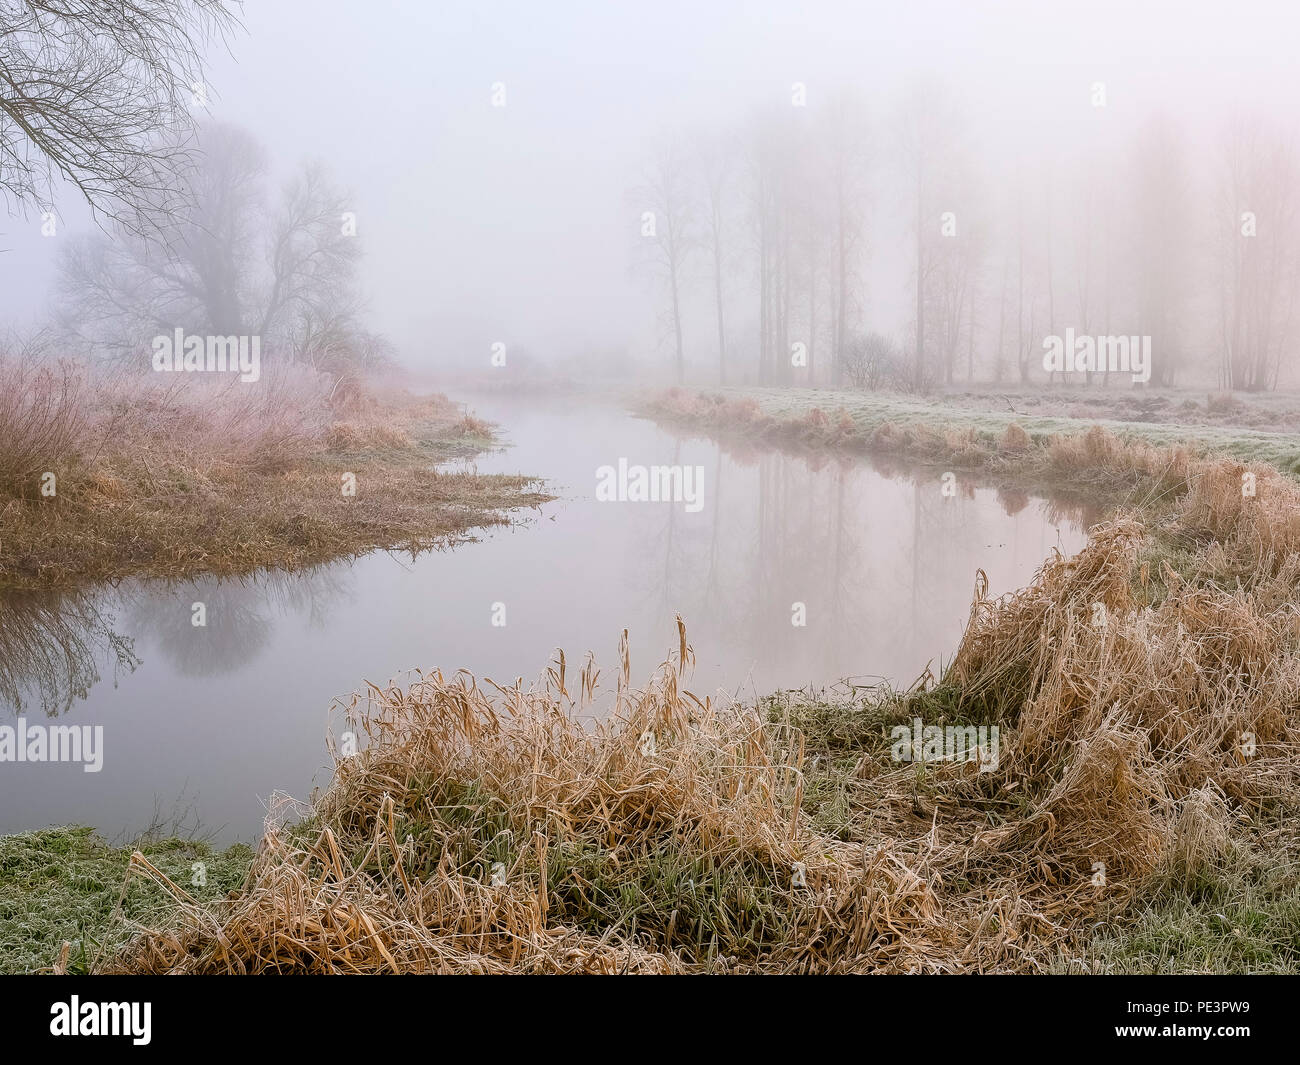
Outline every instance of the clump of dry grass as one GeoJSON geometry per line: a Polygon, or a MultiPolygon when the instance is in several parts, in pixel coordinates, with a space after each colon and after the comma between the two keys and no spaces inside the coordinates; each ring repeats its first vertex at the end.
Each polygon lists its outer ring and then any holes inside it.
{"type": "Polygon", "coordinates": [[[1143,606],[1137,594],[1151,577],[1138,546],[1148,533],[1136,520],[1117,521],[1093,530],[1087,547],[1075,559],[1049,559],[1030,588],[993,603],[978,595],[961,648],[944,680],[970,712],[1011,727],[998,770],[982,781],[986,794],[1012,785],[1033,802],[1034,814],[983,838],[992,851],[1012,843],[1020,861],[1027,846],[1061,879],[1083,879],[1095,861],[1131,884],[1172,859],[1185,870],[1222,853],[1226,803],[1251,814],[1263,814],[1287,801],[1300,783],[1300,607],[1296,591],[1300,563],[1295,554],[1275,565],[1252,565],[1258,558],[1276,561],[1298,541],[1288,539],[1287,517],[1299,502],[1297,489],[1277,483],[1255,499],[1243,499],[1233,463],[1204,463],[1191,472],[1192,488],[1176,514],[1182,535],[1203,538],[1225,532],[1228,538],[1206,546],[1195,581],[1170,570],[1164,574],[1167,592],[1143,606]],[[1238,485],[1233,497],[1224,483],[1238,485]]]}
{"type": "Polygon", "coordinates": [[[785,940],[795,916],[835,869],[798,823],[798,749],[774,744],[754,711],[702,703],[677,687],[689,656],[683,631],[679,651],[643,692],[628,687],[626,645],[616,707],[610,720],[587,729],[578,718],[595,689],[595,670],[588,662],[571,694],[562,655],[539,687],[486,690],[466,674],[421,676],[407,688],[371,689],[349,707],[370,736],[362,753],[339,760],[334,780],[315,806],[315,818],[302,832],[269,834],[244,892],[219,914],[184,905],[185,928],[145,935],[109,969],[203,972],[247,971],[664,972],[747,963],[785,940]],[[803,861],[810,886],[795,886],[795,863],[803,861]]]}
{"type": "Polygon", "coordinates": [[[1152,491],[1168,493],[1185,491],[1192,457],[1184,447],[1166,448],[1132,440],[1124,440],[1095,424],[1081,433],[1061,434],[1052,437],[1047,446],[1048,459],[1055,475],[1067,478],[1106,478],[1110,480],[1143,480],[1152,491]]]}
{"type": "Polygon", "coordinates": [[[887,453],[902,450],[905,445],[906,438],[904,433],[896,424],[886,421],[874,429],[870,438],[871,447],[876,450],[887,453]]]}
{"type": "Polygon", "coordinates": [[[1166,874],[1183,882],[1191,882],[1231,856],[1234,850],[1233,831],[1235,819],[1228,800],[1221,789],[1212,780],[1190,792],[1177,808],[1168,834],[1162,859],[1166,874]]]}
{"type": "Polygon", "coordinates": [[[999,448],[1004,451],[1013,452],[1019,452],[1027,450],[1032,446],[1032,439],[1023,427],[1013,421],[1007,425],[999,441],[999,448]]]}
{"type": "Polygon", "coordinates": [[[352,451],[368,449],[403,449],[413,447],[413,442],[408,434],[400,428],[385,424],[348,422],[335,422],[330,428],[326,436],[326,443],[331,451],[352,451]]]}
{"type": "Polygon", "coordinates": [[[466,436],[490,437],[492,432],[491,423],[467,413],[459,420],[458,427],[466,436]]]}
{"type": "Polygon", "coordinates": [[[1274,575],[1300,551],[1300,487],[1274,469],[1263,465],[1246,466],[1239,463],[1222,462],[1204,465],[1199,471],[1182,507],[1187,526],[1218,542],[1222,559],[1235,561],[1244,579],[1253,583],[1263,576],[1274,575]]]}
{"type": "Polygon", "coordinates": [[[368,393],[366,405],[352,407],[350,414],[335,421],[326,435],[326,444],[332,451],[349,452],[361,450],[399,450],[418,448],[422,441],[432,442],[460,454],[478,450],[484,441],[490,441],[494,434],[492,424],[465,411],[441,393],[418,395],[390,388],[368,393]]]}

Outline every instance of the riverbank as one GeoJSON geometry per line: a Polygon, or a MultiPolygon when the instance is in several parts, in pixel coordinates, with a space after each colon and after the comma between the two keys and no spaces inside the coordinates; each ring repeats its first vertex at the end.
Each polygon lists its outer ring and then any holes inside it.
{"type": "Polygon", "coordinates": [[[442,396],[417,397],[396,391],[356,396],[348,403],[267,379],[245,396],[237,383],[223,391],[135,386],[96,390],[73,369],[34,373],[19,381],[0,416],[6,435],[0,453],[0,589],[56,588],[133,576],[168,577],[239,574],[266,568],[290,569],[382,548],[414,552],[455,542],[478,528],[511,523],[511,512],[548,500],[534,478],[438,470],[437,465],[494,447],[493,428],[442,396]]]}
{"type": "MultiPolygon", "coordinates": [[[[1224,405],[1241,401],[1211,397],[1194,411],[1165,397],[1160,420],[1116,398],[1096,409],[1109,414],[1128,413],[1127,420],[1090,416],[1082,404],[1087,397],[966,396],[958,395],[921,398],[884,393],[770,388],[728,388],[693,391],[673,388],[640,403],[640,412],[657,420],[737,443],[901,457],[957,470],[978,470],[1024,487],[1048,483],[1058,490],[1081,486],[1110,490],[1124,486],[1110,455],[1098,455],[1081,464],[1071,453],[1071,441],[1093,427],[1114,440],[1117,449],[1185,449],[1189,455],[1224,455],[1246,463],[1264,463],[1289,473],[1300,473],[1300,435],[1209,421],[1224,405]],[[1180,411],[1189,421],[1177,421],[1180,411]],[[995,409],[999,403],[1013,409],[995,409]]],[[[1291,410],[1261,406],[1257,420],[1264,425],[1288,426],[1291,410]]]]}
{"type": "Polygon", "coordinates": [[[1300,486],[1270,467],[1137,442],[1092,428],[1069,439],[981,452],[1005,463],[1128,488],[1123,513],[1110,513],[1075,558],[1050,557],[1028,587],[995,601],[978,584],[968,626],[947,670],[922,686],[778,694],[751,704],[722,704],[688,694],[693,656],[683,631],[666,663],[640,691],[631,688],[627,653],[618,665],[616,714],[596,730],[585,726],[596,672],[556,660],[532,690],[438,672],[356,697],[350,710],[369,742],[345,758],[305,822],[268,832],[242,886],[219,901],[192,897],[185,881],[136,860],[129,871],[169,896],[143,932],[97,966],[107,972],[1228,972],[1300,970],[1300,591],[1300,486]],[[894,729],[981,730],[995,757],[954,757],[897,739],[894,729]]]}
{"type": "Polygon", "coordinates": [[[1175,469],[1187,488],[1155,512],[1130,514],[1099,527],[1075,559],[1049,558],[1031,586],[995,602],[978,594],[957,656],[937,683],[902,693],[883,689],[814,697],[781,694],[754,706],[718,706],[683,691],[692,654],[684,638],[644,691],[629,690],[624,659],[616,717],[593,732],[578,724],[592,674],[574,677],[558,662],[535,690],[483,691],[470,678],[430,675],[406,689],[373,690],[352,707],[371,735],[368,747],[340,763],[310,822],[267,837],[245,888],[213,911],[176,896],[174,916],[106,964],[108,971],[448,971],[531,972],[1294,971],[1299,965],[1295,819],[1300,791],[1300,627],[1296,627],[1300,489],[1276,472],[1260,469],[1253,496],[1243,496],[1238,464],[1168,455],[1152,468],[1175,469]],[[900,756],[893,728],[920,720],[925,727],[998,728],[994,761],[900,756]]]}

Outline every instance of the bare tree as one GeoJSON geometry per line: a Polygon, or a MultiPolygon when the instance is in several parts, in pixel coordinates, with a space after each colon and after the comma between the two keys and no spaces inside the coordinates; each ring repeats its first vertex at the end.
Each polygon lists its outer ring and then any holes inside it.
{"type": "Polygon", "coordinates": [[[714,281],[714,295],[718,345],[719,384],[726,384],[727,347],[725,321],[724,280],[729,243],[731,197],[734,186],[734,160],[730,142],[720,137],[712,137],[700,142],[697,154],[704,194],[704,228],[711,255],[714,281]]]}
{"type": "Polygon", "coordinates": [[[376,341],[360,326],[361,301],[354,273],[360,250],[356,238],[345,234],[342,218],[346,201],[317,166],[307,165],[284,189],[274,209],[268,205],[264,184],[267,165],[260,145],[238,127],[210,124],[199,130],[200,152],[180,174],[187,193],[182,211],[170,225],[171,238],[165,243],[126,228],[67,242],[60,264],[60,287],[65,298],[62,323],[67,335],[98,354],[120,359],[138,358],[148,337],[180,327],[188,331],[227,335],[259,335],[270,349],[296,361],[338,363],[344,350],[352,360],[370,358],[377,352],[376,341]]]}
{"type": "Polygon", "coordinates": [[[1220,317],[1223,340],[1223,383],[1227,388],[1259,391],[1276,387],[1285,353],[1292,347],[1296,334],[1296,287],[1300,266],[1296,253],[1300,242],[1300,169],[1292,142],[1266,130],[1260,123],[1238,119],[1230,127],[1225,143],[1226,165],[1220,187],[1219,213],[1220,317]]]}
{"type": "Polygon", "coordinates": [[[55,177],[70,181],[96,213],[135,228],[155,222],[175,201],[169,176],[188,152],[189,105],[205,94],[203,51],[214,39],[224,41],[237,22],[234,2],[217,0],[0,0],[0,192],[11,212],[49,202],[55,177]],[[173,134],[160,142],[159,131],[173,134]]]}
{"type": "Polygon", "coordinates": [[[774,114],[759,117],[751,131],[748,154],[750,205],[750,219],[758,276],[760,349],[759,354],[759,378],[762,383],[789,383],[791,369],[790,324],[792,298],[791,269],[791,234],[794,206],[792,193],[797,180],[794,171],[799,156],[790,122],[774,114]]]}
{"type": "Polygon", "coordinates": [[[816,359],[818,330],[818,279],[824,272],[822,265],[827,227],[827,215],[823,208],[818,174],[805,175],[801,184],[802,193],[798,202],[798,211],[804,285],[803,295],[806,299],[806,318],[805,322],[807,383],[809,387],[816,387],[817,367],[816,359]]]}
{"type": "Polygon", "coordinates": [[[1171,386],[1183,360],[1184,331],[1182,326],[1190,296],[1188,270],[1191,246],[1191,226],[1186,153],[1180,132],[1169,119],[1158,118],[1148,122],[1135,139],[1130,183],[1133,224],[1128,229],[1133,238],[1127,259],[1134,272],[1131,288],[1135,296],[1135,332],[1152,337],[1152,384],[1171,386]]]}
{"type": "MultiPolygon", "coordinates": [[[[1107,170],[1090,159],[1074,171],[1067,201],[1069,205],[1068,230],[1072,254],[1067,257],[1066,268],[1073,282],[1069,287],[1075,312],[1074,325],[1081,332],[1090,336],[1094,331],[1098,300],[1097,272],[1102,250],[1099,240],[1099,206],[1106,193],[1105,185],[1108,175],[1107,170]]],[[[1085,370],[1085,385],[1091,384],[1093,372],[1085,370]]]]}
{"type": "Polygon", "coordinates": [[[858,287],[858,268],[864,229],[866,174],[868,144],[865,122],[857,99],[846,95],[837,100],[831,113],[828,140],[828,168],[833,216],[833,324],[831,381],[834,386],[841,384],[844,376],[844,363],[858,287]]]}
{"type": "Polygon", "coordinates": [[[662,283],[667,293],[674,340],[676,378],[679,384],[685,381],[682,298],[685,265],[697,242],[695,211],[691,198],[687,160],[675,140],[665,139],[659,146],[649,164],[644,183],[633,194],[649,217],[650,231],[644,232],[651,252],[647,265],[662,283]]]}
{"type": "Polygon", "coordinates": [[[902,359],[893,342],[882,333],[870,332],[863,335],[852,335],[845,340],[841,371],[842,377],[852,387],[874,390],[899,383],[897,379],[902,365],[902,359]]]}
{"type": "Polygon", "coordinates": [[[937,266],[935,243],[939,236],[939,216],[945,208],[938,206],[942,193],[953,189],[959,143],[959,120],[948,97],[934,85],[919,85],[912,89],[904,101],[900,120],[900,136],[905,179],[910,188],[915,248],[914,282],[915,288],[913,388],[919,392],[927,386],[926,306],[928,283],[937,266]]]}
{"type": "Polygon", "coordinates": [[[936,202],[945,208],[930,220],[931,228],[925,239],[929,247],[930,271],[925,297],[927,317],[931,320],[927,330],[946,384],[953,384],[958,357],[965,347],[968,377],[973,377],[975,333],[975,311],[986,243],[983,198],[972,168],[965,156],[954,152],[934,182],[936,202]]]}

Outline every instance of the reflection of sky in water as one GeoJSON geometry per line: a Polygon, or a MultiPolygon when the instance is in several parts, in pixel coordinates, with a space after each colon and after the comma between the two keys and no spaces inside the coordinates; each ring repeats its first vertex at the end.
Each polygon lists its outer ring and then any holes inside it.
{"type": "Polygon", "coordinates": [[[502,399],[477,404],[478,414],[501,421],[515,447],[479,460],[480,471],[545,475],[561,496],[526,527],[490,532],[479,542],[412,560],[383,552],[301,574],[165,585],[130,582],[89,596],[9,598],[0,609],[0,697],[10,722],[20,699],[29,720],[44,720],[47,706],[65,723],[104,725],[105,767],[98,775],[71,765],[0,764],[0,832],[67,822],[95,823],[110,834],[140,829],[183,797],[206,827],[235,838],[255,838],[266,797],[279,788],[304,798],[327,759],[323,740],[332,701],[370,681],[381,684],[410,668],[464,669],[503,682],[539,676],[556,646],[564,646],[573,672],[593,650],[605,685],[615,682],[619,633],[629,628],[634,684],[644,680],[675,644],[674,613],[682,613],[698,658],[691,689],[701,696],[722,690],[744,695],[856,677],[908,682],[956,650],[978,567],[986,570],[994,595],[1022,586],[1054,546],[1072,552],[1083,542],[1081,530],[1040,500],[981,488],[945,499],[936,474],[890,477],[865,464],[809,460],[769,452],[737,457],[601,406],[524,407],[502,399]],[[594,502],[595,470],[624,456],[630,463],[703,465],[705,505],[697,514],[671,504],[594,502]],[[193,602],[207,604],[207,627],[191,626],[193,602]],[[807,626],[791,626],[795,602],[806,604],[807,626]],[[505,603],[507,625],[491,625],[496,602],[505,603]]]}

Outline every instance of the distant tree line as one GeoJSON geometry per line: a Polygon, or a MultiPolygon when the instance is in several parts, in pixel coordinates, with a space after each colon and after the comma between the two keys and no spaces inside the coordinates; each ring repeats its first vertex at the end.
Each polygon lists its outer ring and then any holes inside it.
{"type": "MultiPolygon", "coordinates": [[[[1290,364],[1300,326],[1300,165],[1292,137],[1258,117],[1239,115],[1195,153],[1188,132],[1168,116],[1154,115],[1123,143],[1084,144],[1064,160],[1050,150],[1004,165],[979,155],[971,121],[949,91],[931,85],[911,91],[888,121],[869,121],[864,103],[846,91],[818,109],[790,107],[728,127],[670,133],[655,144],[628,199],[640,209],[639,265],[655,282],[675,375],[724,382],[923,390],[973,381],[1032,383],[1057,379],[1043,369],[1044,338],[1065,333],[1152,337],[1152,385],[1167,386],[1213,375],[1219,388],[1258,391],[1276,388],[1290,364]],[[864,280],[874,255],[885,256],[910,309],[904,329],[884,323],[864,280]],[[894,226],[886,238],[878,222],[888,214],[894,226]]],[[[1071,383],[1107,385],[1111,374],[1072,374],[1071,383]]]]}

